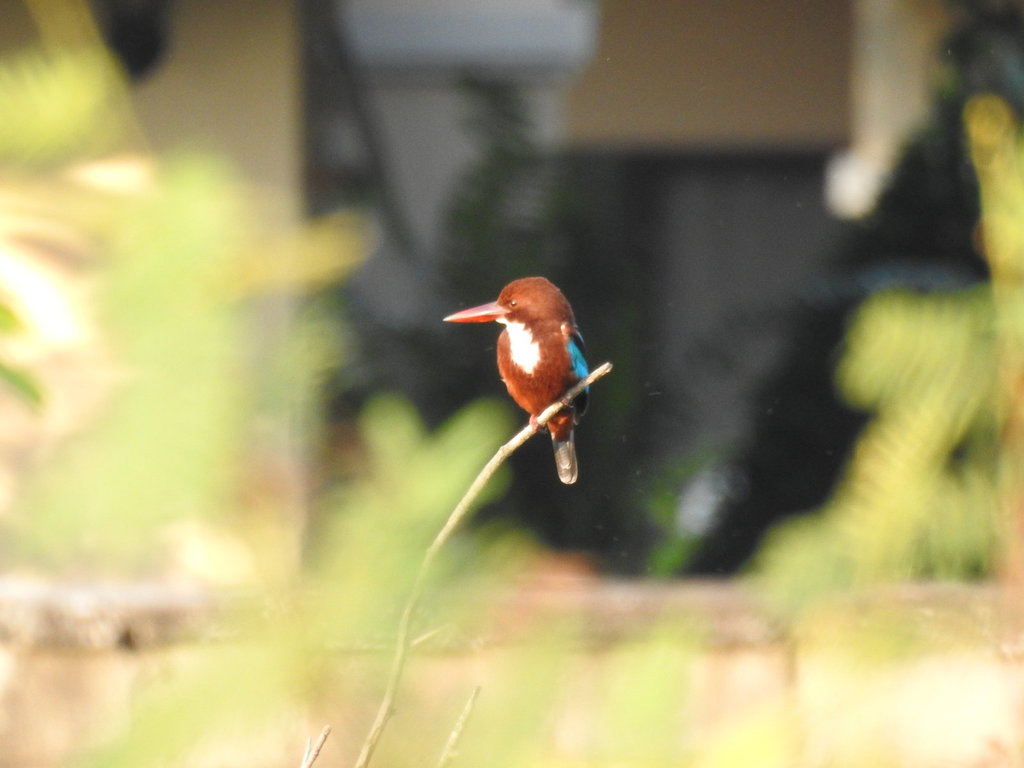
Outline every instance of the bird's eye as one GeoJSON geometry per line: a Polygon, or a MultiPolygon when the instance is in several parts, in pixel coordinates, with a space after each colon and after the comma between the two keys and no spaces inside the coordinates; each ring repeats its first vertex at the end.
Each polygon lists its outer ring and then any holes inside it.
{"type": "Polygon", "coordinates": [[[510,300],[509,302],[509,306],[512,307],[518,306],[516,305],[519,303],[515,300],[510,300]]]}

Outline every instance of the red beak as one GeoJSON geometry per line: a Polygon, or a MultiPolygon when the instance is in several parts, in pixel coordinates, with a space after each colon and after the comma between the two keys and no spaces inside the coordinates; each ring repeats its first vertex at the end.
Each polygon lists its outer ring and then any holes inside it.
{"type": "Polygon", "coordinates": [[[460,311],[449,315],[442,319],[446,322],[487,322],[496,320],[507,314],[508,310],[500,305],[496,302],[491,302],[486,304],[460,311]]]}

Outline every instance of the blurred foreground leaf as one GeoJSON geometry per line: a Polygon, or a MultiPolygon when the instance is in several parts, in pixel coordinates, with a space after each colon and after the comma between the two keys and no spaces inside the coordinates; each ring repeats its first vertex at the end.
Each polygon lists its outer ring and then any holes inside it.
{"type": "Polygon", "coordinates": [[[0,163],[18,166],[52,164],[78,156],[110,149],[123,132],[125,114],[119,102],[120,82],[112,63],[102,51],[82,49],[78,50],[29,50],[0,59],[0,163]]]}
{"type": "MultiPolygon", "coordinates": [[[[351,651],[374,641],[386,644],[393,634],[397,607],[403,601],[427,543],[507,427],[505,410],[487,402],[468,407],[433,435],[427,433],[407,403],[384,398],[369,406],[360,429],[373,457],[367,473],[331,504],[330,521],[317,535],[318,562],[308,576],[275,595],[271,615],[261,599],[239,613],[226,631],[233,639],[229,648],[210,648],[197,654],[199,661],[147,690],[133,716],[132,729],[97,751],[83,764],[109,767],[136,765],[154,760],[186,765],[218,740],[259,728],[273,733],[276,726],[292,722],[297,709],[331,677],[330,670],[337,661],[327,648],[351,651]]],[[[458,550],[459,563],[440,570],[472,581],[493,570],[488,549],[462,545],[458,550]]],[[[449,620],[467,607],[459,605],[457,585],[446,583],[442,609],[434,611],[430,622],[449,620]]],[[[383,657],[359,656],[362,679],[383,683],[383,657]]],[[[333,696],[359,697],[358,681],[351,680],[328,692],[333,696]]]]}
{"type": "Polygon", "coordinates": [[[225,299],[223,285],[235,239],[237,197],[225,172],[205,159],[182,158],[169,163],[153,194],[111,202],[120,208],[108,237],[112,245],[101,304],[120,366],[118,392],[97,429],[70,447],[55,466],[39,478],[24,505],[31,510],[19,518],[17,551],[66,567],[88,566],[110,572],[158,566],[159,550],[152,545],[162,526],[172,520],[193,517],[217,519],[229,508],[229,493],[236,478],[240,410],[245,404],[244,378],[240,367],[238,314],[225,299]]]}
{"type": "Polygon", "coordinates": [[[4,303],[0,301],[0,333],[10,333],[21,329],[22,323],[15,312],[8,306],[4,303]]]}
{"type": "Polygon", "coordinates": [[[371,235],[366,218],[352,211],[324,216],[306,226],[298,236],[292,233],[256,248],[240,267],[236,287],[242,295],[272,292],[307,293],[341,281],[361,261],[362,255],[368,252],[371,235]]]}
{"type": "MultiPolygon", "coordinates": [[[[0,359],[0,381],[10,390],[31,406],[39,407],[43,400],[42,390],[36,377],[24,369],[0,359]]],[[[23,323],[16,313],[6,304],[0,301],[0,335],[17,332],[22,329],[23,323]]]]}
{"type": "Polygon", "coordinates": [[[32,406],[39,407],[43,401],[42,392],[36,378],[24,371],[0,361],[0,380],[26,402],[32,406]]]}
{"type": "Polygon", "coordinates": [[[771,597],[794,609],[834,591],[924,577],[969,578],[989,573],[1021,556],[1013,530],[1021,530],[1020,510],[1024,494],[1024,292],[1024,178],[1020,129],[1005,103],[987,95],[968,103],[966,124],[982,194],[984,246],[992,283],[960,292],[921,295],[904,292],[884,292],[865,303],[850,330],[838,375],[839,388],[851,403],[874,414],[858,442],[845,475],[822,516],[797,520],[776,531],[762,551],[760,569],[771,597]]]}

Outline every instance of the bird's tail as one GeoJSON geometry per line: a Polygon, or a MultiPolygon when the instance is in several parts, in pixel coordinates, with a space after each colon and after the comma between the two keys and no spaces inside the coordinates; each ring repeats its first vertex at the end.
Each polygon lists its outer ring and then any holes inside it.
{"type": "Polygon", "coordinates": [[[576,482],[578,477],[578,467],[573,434],[571,430],[566,440],[559,440],[552,435],[552,440],[556,467],[559,478],[563,484],[572,484],[576,482]]]}

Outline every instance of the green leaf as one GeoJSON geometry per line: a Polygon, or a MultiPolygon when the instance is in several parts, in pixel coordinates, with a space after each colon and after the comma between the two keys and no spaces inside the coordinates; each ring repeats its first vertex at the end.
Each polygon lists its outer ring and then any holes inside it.
{"type": "Polygon", "coordinates": [[[0,70],[0,113],[5,117],[0,123],[0,159],[21,164],[45,164],[73,157],[79,153],[105,149],[121,133],[124,117],[116,102],[117,87],[114,70],[108,59],[97,52],[41,52],[32,50],[4,58],[0,70]]]}
{"type": "Polygon", "coordinates": [[[41,388],[34,377],[23,371],[0,361],[0,378],[4,383],[27,403],[34,407],[40,407],[43,401],[41,388]]]}
{"type": "Polygon", "coordinates": [[[0,302],[0,333],[10,333],[20,330],[23,326],[22,322],[18,315],[6,304],[0,302]]]}

